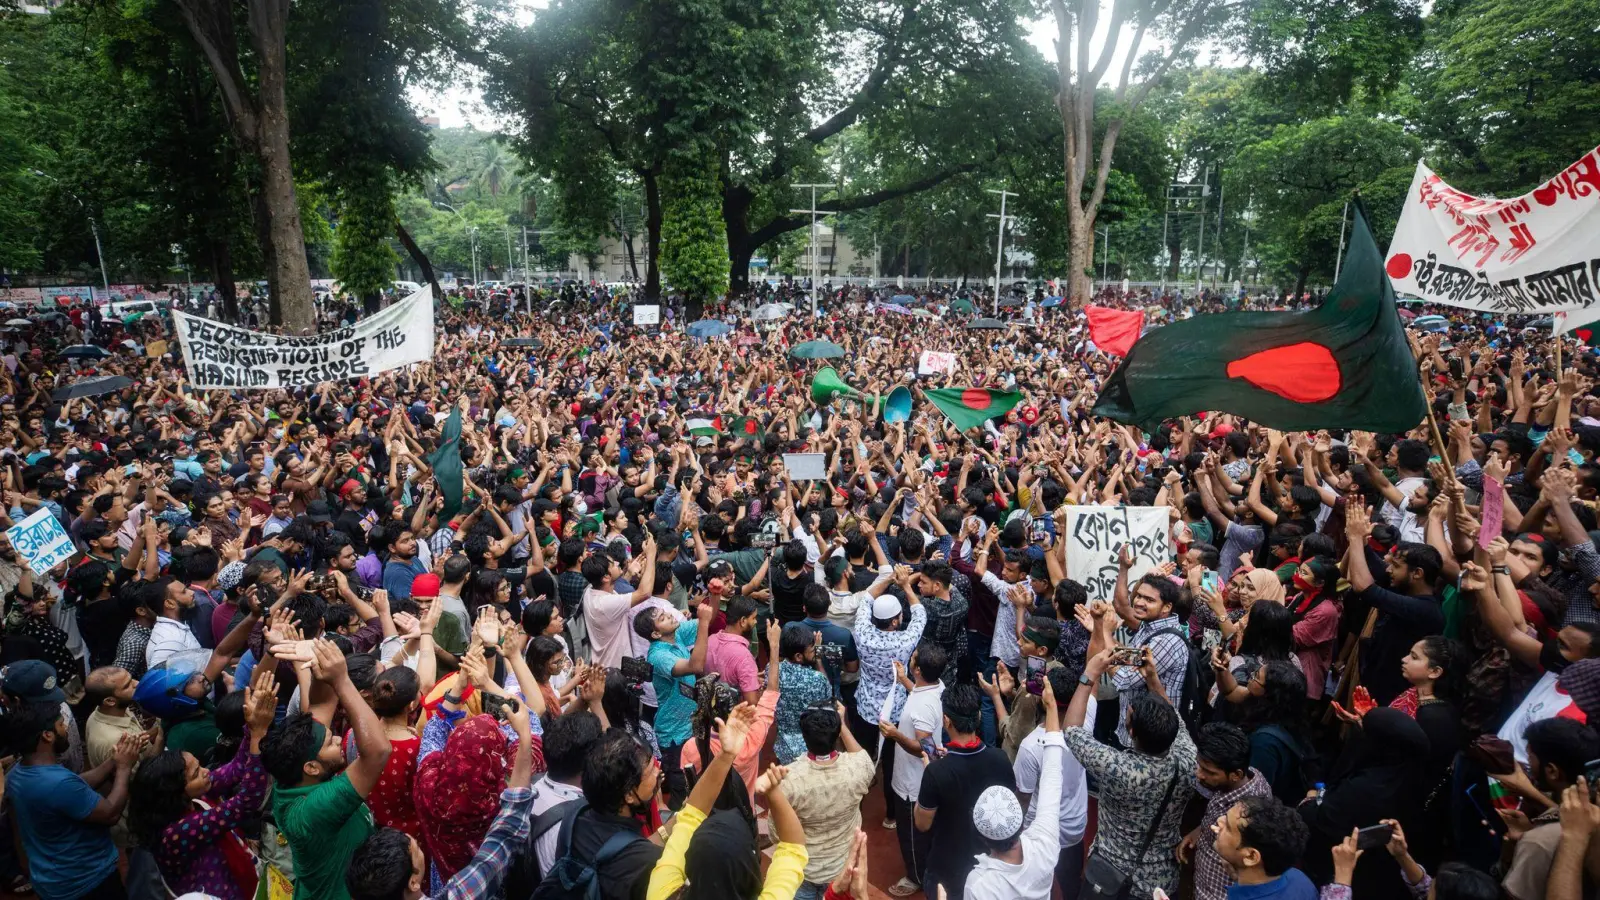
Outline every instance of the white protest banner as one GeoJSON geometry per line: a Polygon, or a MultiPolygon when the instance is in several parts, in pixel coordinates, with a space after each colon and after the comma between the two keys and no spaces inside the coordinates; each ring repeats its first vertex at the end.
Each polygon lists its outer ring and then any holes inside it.
{"type": "Polygon", "coordinates": [[[56,517],[46,508],[41,507],[4,533],[17,553],[21,555],[36,576],[44,577],[60,563],[71,558],[75,552],[75,548],[69,536],[56,517]]]}
{"type": "Polygon", "coordinates": [[[1066,576],[1084,585],[1091,600],[1111,601],[1116,584],[1121,549],[1125,544],[1132,547],[1135,558],[1129,577],[1135,580],[1171,558],[1168,526],[1170,518],[1168,509],[1161,507],[1119,507],[1089,505],[1067,507],[1065,530],[1058,538],[1065,551],[1066,576]]]}
{"type": "Polygon", "coordinates": [[[637,326],[646,325],[658,325],[660,320],[660,307],[656,305],[638,305],[633,307],[633,324],[637,326]]]}
{"type": "Polygon", "coordinates": [[[956,354],[951,352],[929,351],[923,351],[919,356],[918,375],[929,375],[941,373],[954,373],[956,366],[956,354]]]}
{"type": "Polygon", "coordinates": [[[1484,311],[1515,313],[1575,312],[1600,304],[1600,151],[1596,149],[1536,189],[1517,198],[1497,199],[1468,195],[1447,185],[1439,176],[1419,162],[1386,259],[1386,268],[1396,290],[1438,303],[1484,311]]]}
{"type": "Polygon", "coordinates": [[[786,472],[791,481],[821,480],[826,478],[826,455],[822,453],[784,453],[783,458],[786,472]]]}
{"type": "Polygon", "coordinates": [[[360,378],[432,358],[434,347],[434,312],[430,287],[425,288],[349,327],[306,337],[287,337],[252,331],[172,310],[189,381],[197,389],[272,389],[314,386],[322,382],[360,378]]]}

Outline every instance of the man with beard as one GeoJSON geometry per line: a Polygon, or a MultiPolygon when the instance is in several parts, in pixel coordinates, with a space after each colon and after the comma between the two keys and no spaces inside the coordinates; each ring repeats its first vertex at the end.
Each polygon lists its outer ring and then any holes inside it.
{"type": "Polygon", "coordinates": [[[277,782],[272,799],[274,819],[288,842],[296,865],[296,900],[349,900],[344,876],[353,853],[374,832],[373,817],[365,802],[385,768],[392,749],[381,719],[374,713],[350,679],[345,658],[331,641],[319,639],[314,643],[314,660],[295,664],[309,665],[315,678],[333,689],[352,726],[359,758],[347,764],[337,732],[305,713],[289,716],[269,731],[261,746],[261,761],[277,782]]]}
{"type": "Polygon", "coordinates": [[[117,868],[118,854],[108,828],[118,821],[127,802],[129,777],[142,741],[130,735],[120,739],[111,758],[79,777],[60,764],[59,758],[68,748],[67,722],[61,712],[62,692],[54,685],[54,673],[41,665],[34,674],[42,679],[37,687],[46,694],[53,692],[55,702],[31,702],[14,709],[7,726],[21,759],[7,777],[6,787],[20,840],[28,859],[34,890],[42,900],[112,900],[126,896],[117,868]],[[110,779],[111,788],[105,797],[95,791],[110,779]]]}
{"type": "Polygon", "coordinates": [[[85,725],[85,737],[87,765],[92,768],[97,767],[113,756],[118,742],[125,735],[148,735],[149,742],[144,757],[152,756],[161,749],[158,743],[163,735],[159,722],[147,728],[140,718],[129,713],[139,681],[126,670],[116,666],[104,666],[91,671],[86,682],[86,698],[94,707],[85,725]]]}

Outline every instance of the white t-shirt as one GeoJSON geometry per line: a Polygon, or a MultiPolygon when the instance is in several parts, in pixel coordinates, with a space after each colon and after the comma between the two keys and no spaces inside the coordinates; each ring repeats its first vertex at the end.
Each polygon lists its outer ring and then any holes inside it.
{"type": "MultiPolygon", "coordinates": [[[[932,685],[918,686],[911,691],[901,711],[898,728],[902,734],[916,739],[920,733],[929,733],[935,746],[942,747],[942,696],[944,689],[942,681],[932,685]]],[[[919,795],[921,778],[925,767],[922,759],[909,753],[897,743],[895,749],[892,786],[896,794],[903,799],[914,802],[919,795]]]]}
{"type": "MultiPolygon", "coordinates": [[[[547,777],[541,780],[534,788],[530,817],[534,818],[559,804],[573,800],[580,800],[584,797],[581,787],[566,784],[547,777]]],[[[561,827],[559,822],[538,838],[535,847],[541,872],[549,872],[555,861],[561,827]]]]}
{"type": "MultiPolygon", "coordinates": [[[[1424,523],[1419,522],[1417,516],[1409,510],[1398,507],[1386,501],[1382,509],[1382,513],[1386,522],[1398,530],[1400,541],[1423,543],[1425,539],[1424,523]]],[[[1396,482],[1394,486],[1400,492],[1407,504],[1416,489],[1426,484],[1426,480],[1422,477],[1412,476],[1396,482]]]]}
{"type": "Polygon", "coordinates": [[[1511,743],[1516,761],[1524,764],[1528,763],[1525,731],[1530,725],[1541,720],[1566,715],[1582,723],[1586,719],[1577,709],[1570,695],[1558,687],[1558,674],[1547,672],[1542,676],[1506,721],[1498,733],[1498,737],[1511,743]]]}
{"type": "MultiPolygon", "coordinates": [[[[1064,754],[1062,772],[1063,778],[1060,799],[1060,841],[1063,848],[1081,843],[1086,828],[1088,794],[1085,769],[1068,747],[1064,754]]],[[[1014,774],[1017,792],[1033,795],[1038,793],[1039,780],[1043,765],[1045,746],[1045,731],[1042,724],[1020,742],[1014,766],[1014,774]]],[[[1024,827],[1033,822],[1039,807],[1038,803],[1030,802],[1024,816],[1024,827]]]]}

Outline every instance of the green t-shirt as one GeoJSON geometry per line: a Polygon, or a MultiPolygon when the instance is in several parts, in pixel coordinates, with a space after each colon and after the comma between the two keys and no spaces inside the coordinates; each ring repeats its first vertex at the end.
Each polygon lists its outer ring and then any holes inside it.
{"type": "Polygon", "coordinates": [[[211,704],[208,700],[203,707],[204,711],[184,720],[169,725],[166,729],[166,748],[189,753],[207,765],[212,758],[212,752],[221,734],[216,724],[211,704]]]}
{"type": "Polygon", "coordinates": [[[450,612],[441,612],[440,621],[434,633],[435,642],[438,647],[458,657],[464,656],[468,649],[468,641],[463,639],[462,635],[466,630],[457,614],[450,612]]]}
{"type": "Polygon", "coordinates": [[[273,813],[278,829],[287,839],[294,857],[295,873],[295,900],[350,900],[344,878],[355,849],[375,830],[371,812],[344,772],[329,781],[316,785],[294,788],[276,786],[273,792],[273,813]]]}

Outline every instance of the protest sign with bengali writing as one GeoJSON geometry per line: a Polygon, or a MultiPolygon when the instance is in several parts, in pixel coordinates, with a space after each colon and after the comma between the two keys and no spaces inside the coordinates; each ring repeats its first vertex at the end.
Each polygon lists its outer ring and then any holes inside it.
{"type": "Polygon", "coordinates": [[[41,507],[5,532],[8,540],[36,576],[44,577],[60,563],[71,558],[75,551],[72,541],[56,517],[46,508],[41,507]]]}
{"type": "Polygon", "coordinates": [[[951,352],[933,351],[923,351],[919,356],[918,375],[929,375],[943,373],[954,373],[957,362],[956,354],[951,352]]]}
{"type": "Polygon", "coordinates": [[[286,337],[249,330],[172,310],[189,382],[197,389],[271,389],[314,386],[320,383],[365,377],[432,358],[434,347],[434,313],[430,287],[425,288],[349,327],[306,337],[286,337]]]}
{"type": "Polygon", "coordinates": [[[1066,576],[1086,586],[1090,599],[1111,602],[1115,589],[1121,549],[1126,545],[1133,548],[1134,563],[1129,576],[1136,580],[1172,557],[1168,529],[1170,517],[1166,507],[1118,507],[1090,505],[1068,507],[1064,532],[1057,538],[1064,548],[1066,576]]]}
{"type": "Polygon", "coordinates": [[[1386,258],[1386,268],[1396,290],[1432,302],[1490,312],[1531,313],[1578,312],[1600,307],[1600,168],[1599,147],[1531,192],[1507,199],[1473,196],[1451,187],[1426,166],[1419,162],[1386,258]]]}

